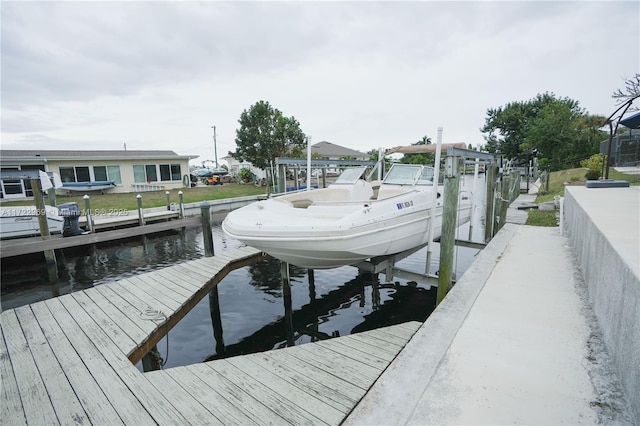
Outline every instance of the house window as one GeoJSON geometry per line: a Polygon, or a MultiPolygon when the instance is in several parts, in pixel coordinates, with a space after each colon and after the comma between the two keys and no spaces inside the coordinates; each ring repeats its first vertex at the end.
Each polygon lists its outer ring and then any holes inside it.
{"type": "Polygon", "coordinates": [[[103,181],[113,180],[117,185],[122,183],[119,166],[76,166],[72,167],[59,167],[61,182],[80,182],[103,181]]]}
{"type": "Polygon", "coordinates": [[[161,180],[163,181],[182,180],[180,165],[178,164],[160,164],[159,169],[160,167],[160,172],[161,180]]]}
{"type": "Polygon", "coordinates": [[[145,183],[147,182],[145,170],[145,166],[143,165],[133,165],[134,178],[134,182],[137,183],[145,183]]]}
{"type": "Polygon", "coordinates": [[[120,167],[116,165],[117,166],[107,166],[107,168],[108,176],[109,180],[113,180],[115,184],[122,184],[122,181],[120,171],[120,167]]]}
{"type": "Polygon", "coordinates": [[[93,169],[95,181],[107,181],[108,179],[107,170],[106,166],[93,166],[93,169]]]}
{"type": "Polygon", "coordinates": [[[95,181],[114,181],[115,184],[122,184],[120,170],[119,166],[93,166],[93,176],[95,181]]]}
{"type": "Polygon", "coordinates": [[[164,181],[181,181],[182,179],[180,164],[150,164],[146,165],[133,165],[134,177],[134,181],[137,183],[164,181]],[[158,179],[158,171],[159,175],[160,179],[158,179]]]}
{"type": "Polygon", "coordinates": [[[77,166],[75,167],[59,167],[60,175],[62,182],[91,182],[90,174],[88,166],[77,166]]]}

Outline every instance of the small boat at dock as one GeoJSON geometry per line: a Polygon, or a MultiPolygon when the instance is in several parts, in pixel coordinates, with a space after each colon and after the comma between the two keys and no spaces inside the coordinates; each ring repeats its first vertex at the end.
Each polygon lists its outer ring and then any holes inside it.
{"type": "Polygon", "coordinates": [[[60,214],[56,207],[48,206],[42,211],[33,206],[4,206],[0,208],[0,238],[3,239],[40,235],[38,216],[42,215],[46,215],[48,227],[51,234],[57,233],[61,233],[63,229],[64,219],[60,214]]]}
{"type": "MultiPolygon", "coordinates": [[[[316,269],[333,268],[356,263],[369,258],[395,254],[427,244],[429,237],[429,227],[433,225],[433,237],[437,238],[441,234],[443,205],[442,188],[433,182],[434,169],[428,166],[408,164],[394,164],[382,182],[370,182],[364,179],[365,167],[347,168],[328,188],[290,193],[254,203],[229,213],[222,224],[223,231],[231,237],[281,260],[297,266],[316,269]],[[433,191],[437,191],[434,222],[430,223],[433,191]]],[[[458,204],[458,225],[469,221],[472,208],[471,198],[463,194],[458,204]]]]}

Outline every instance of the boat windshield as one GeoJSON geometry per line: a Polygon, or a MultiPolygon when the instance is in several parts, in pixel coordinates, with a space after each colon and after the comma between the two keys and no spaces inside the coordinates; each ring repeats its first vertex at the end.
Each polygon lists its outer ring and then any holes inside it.
{"type": "Polygon", "coordinates": [[[383,183],[386,184],[413,185],[422,170],[422,166],[418,165],[404,165],[395,164],[389,171],[385,177],[383,183]]]}
{"type": "Polygon", "coordinates": [[[351,168],[344,169],[340,175],[337,178],[333,184],[354,184],[357,180],[361,178],[363,174],[367,167],[355,167],[351,168]]]}
{"type": "Polygon", "coordinates": [[[433,185],[434,172],[433,168],[428,166],[424,166],[419,179],[418,182],[419,185],[433,185]]]}

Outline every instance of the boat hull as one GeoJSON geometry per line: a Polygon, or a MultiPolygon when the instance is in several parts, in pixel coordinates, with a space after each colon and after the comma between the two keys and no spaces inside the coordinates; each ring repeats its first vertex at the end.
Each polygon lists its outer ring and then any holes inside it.
{"type": "MultiPolygon", "coordinates": [[[[392,199],[386,203],[357,203],[336,207],[318,208],[300,209],[288,208],[275,200],[270,200],[249,206],[229,214],[223,223],[223,230],[230,236],[248,245],[259,249],[278,259],[297,266],[315,269],[328,269],[353,264],[369,258],[399,253],[428,243],[430,220],[429,193],[415,192],[392,199]],[[287,219],[269,221],[274,217],[287,219]]],[[[442,222],[442,204],[436,207],[433,237],[440,236],[442,222]]],[[[468,222],[472,205],[468,201],[459,208],[459,224],[468,222]]]]}
{"type": "MultiPolygon", "coordinates": [[[[31,206],[18,206],[14,207],[4,207],[0,208],[0,239],[16,238],[40,235],[39,223],[38,219],[39,213],[35,207],[31,206]]],[[[63,229],[64,222],[64,218],[58,215],[58,210],[54,207],[47,206],[46,209],[47,222],[50,234],[61,233],[63,229]]]]}

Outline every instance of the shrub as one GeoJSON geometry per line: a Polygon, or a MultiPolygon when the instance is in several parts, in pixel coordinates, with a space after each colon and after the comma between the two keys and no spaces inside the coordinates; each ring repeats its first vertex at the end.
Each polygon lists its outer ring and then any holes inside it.
{"type": "Polygon", "coordinates": [[[586,172],[585,177],[588,180],[595,180],[599,179],[601,175],[601,171],[598,169],[599,170],[592,169],[590,169],[586,172]]]}
{"type": "Polygon", "coordinates": [[[253,179],[253,175],[252,171],[248,168],[245,167],[245,168],[240,169],[238,173],[238,177],[243,180],[251,180],[253,179]]]}

